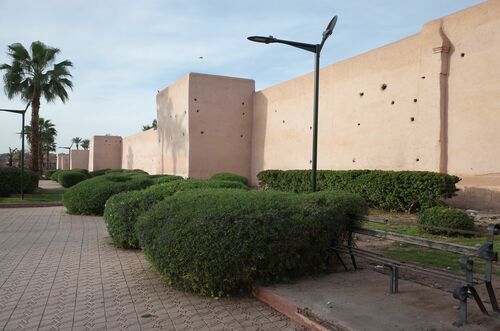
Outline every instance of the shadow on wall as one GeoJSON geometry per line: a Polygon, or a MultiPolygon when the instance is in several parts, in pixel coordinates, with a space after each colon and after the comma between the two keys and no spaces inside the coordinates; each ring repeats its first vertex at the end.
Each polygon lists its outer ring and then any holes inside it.
{"type": "Polygon", "coordinates": [[[160,141],[161,155],[161,173],[165,173],[165,156],[170,152],[171,156],[172,174],[177,174],[177,164],[179,155],[186,152],[186,134],[187,126],[182,127],[187,115],[187,110],[180,116],[173,111],[173,106],[171,98],[168,95],[166,107],[162,102],[160,98],[159,110],[165,109],[165,111],[157,111],[158,123],[162,123],[158,127],[158,136],[160,141]]]}
{"type": "Polygon", "coordinates": [[[467,209],[472,209],[481,211],[500,212],[500,191],[483,188],[475,187],[462,187],[455,197],[447,200],[447,204],[454,207],[458,208],[467,209]]]}
{"type": "Polygon", "coordinates": [[[127,152],[127,169],[134,169],[134,154],[132,149],[131,146],[129,146],[127,152]]]}
{"type": "Polygon", "coordinates": [[[258,184],[256,177],[257,173],[263,170],[264,164],[265,150],[267,130],[268,112],[273,110],[268,108],[268,99],[262,92],[256,92],[254,95],[254,105],[252,129],[251,163],[251,176],[250,181],[253,186],[257,186],[258,184]]]}

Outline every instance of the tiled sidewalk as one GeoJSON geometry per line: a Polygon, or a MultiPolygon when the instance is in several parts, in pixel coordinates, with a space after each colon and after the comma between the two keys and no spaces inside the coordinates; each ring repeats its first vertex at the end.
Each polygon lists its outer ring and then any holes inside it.
{"type": "Polygon", "coordinates": [[[115,249],[112,245],[101,217],[74,216],[66,214],[63,207],[47,207],[43,208],[26,208],[0,209],[0,330],[59,330],[270,330],[303,330],[294,323],[270,308],[250,297],[223,299],[204,298],[185,293],[169,286],[157,275],[140,251],[115,249]]]}

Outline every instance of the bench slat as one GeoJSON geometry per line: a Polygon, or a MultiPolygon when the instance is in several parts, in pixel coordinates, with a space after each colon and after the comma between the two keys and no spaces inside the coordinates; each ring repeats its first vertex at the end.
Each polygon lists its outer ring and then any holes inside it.
{"type": "Polygon", "coordinates": [[[455,244],[443,242],[427,239],[414,237],[412,236],[401,234],[386,231],[354,227],[352,231],[359,234],[365,235],[407,243],[429,248],[441,250],[454,253],[472,256],[477,256],[477,248],[470,247],[462,245],[455,244]]]}

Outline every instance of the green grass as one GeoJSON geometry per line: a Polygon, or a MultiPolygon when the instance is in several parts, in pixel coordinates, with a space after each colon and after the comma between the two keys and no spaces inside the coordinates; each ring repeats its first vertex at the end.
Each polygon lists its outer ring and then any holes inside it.
{"type": "MultiPolygon", "coordinates": [[[[486,242],[486,234],[483,236],[455,236],[453,237],[449,236],[428,234],[414,224],[410,223],[407,225],[402,225],[382,224],[371,222],[362,222],[361,226],[368,229],[372,229],[386,231],[407,235],[429,239],[439,241],[473,247],[478,247],[486,242]]],[[[497,246],[495,249],[500,253],[500,247],[497,246]]]]}
{"type": "MultiPolygon", "coordinates": [[[[380,253],[387,257],[405,262],[417,263],[426,266],[444,269],[462,274],[459,264],[461,255],[459,254],[399,242],[394,242],[390,247],[380,248],[380,253]]],[[[426,233],[421,229],[409,222],[408,226],[404,225],[381,224],[370,222],[363,222],[361,227],[372,229],[386,231],[444,242],[457,244],[477,248],[486,242],[486,234],[483,236],[473,236],[469,237],[461,236],[451,237],[440,235],[434,235],[426,233]]],[[[484,260],[479,258],[474,258],[474,272],[481,274],[484,272],[484,260]]],[[[500,240],[494,244],[494,250],[500,253],[500,240]]],[[[494,274],[500,275],[497,267],[494,263],[494,274]]]]}
{"type": "Polygon", "coordinates": [[[58,202],[62,202],[62,195],[66,190],[61,188],[53,189],[43,189],[39,188],[36,193],[30,194],[24,194],[24,200],[21,200],[21,195],[12,195],[8,197],[0,197],[0,204],[24,204],[37,203],[58,202]]]}

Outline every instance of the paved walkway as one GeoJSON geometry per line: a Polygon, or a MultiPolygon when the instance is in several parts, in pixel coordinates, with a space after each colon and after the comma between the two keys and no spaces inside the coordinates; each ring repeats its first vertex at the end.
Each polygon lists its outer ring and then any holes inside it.
{"type": "Polygon", "coordinates": [[[67,215],[62,207],[0,209],[0,330],[32,330],[36,329],[49,330],[242,330],[303,330],[282,315],[250,297],[222,299],[205,298],[185,293],[167,285],[155,272],[140,251],[113,248],[101,217],[86,217],[67,215]]]}
{"type": "Polygon", "coordinates": [[[39,183],[39,187],[45,189],[53,189],[62,188],[62,187],[58,182],[50,180],[40,180],[39,183]]]}

